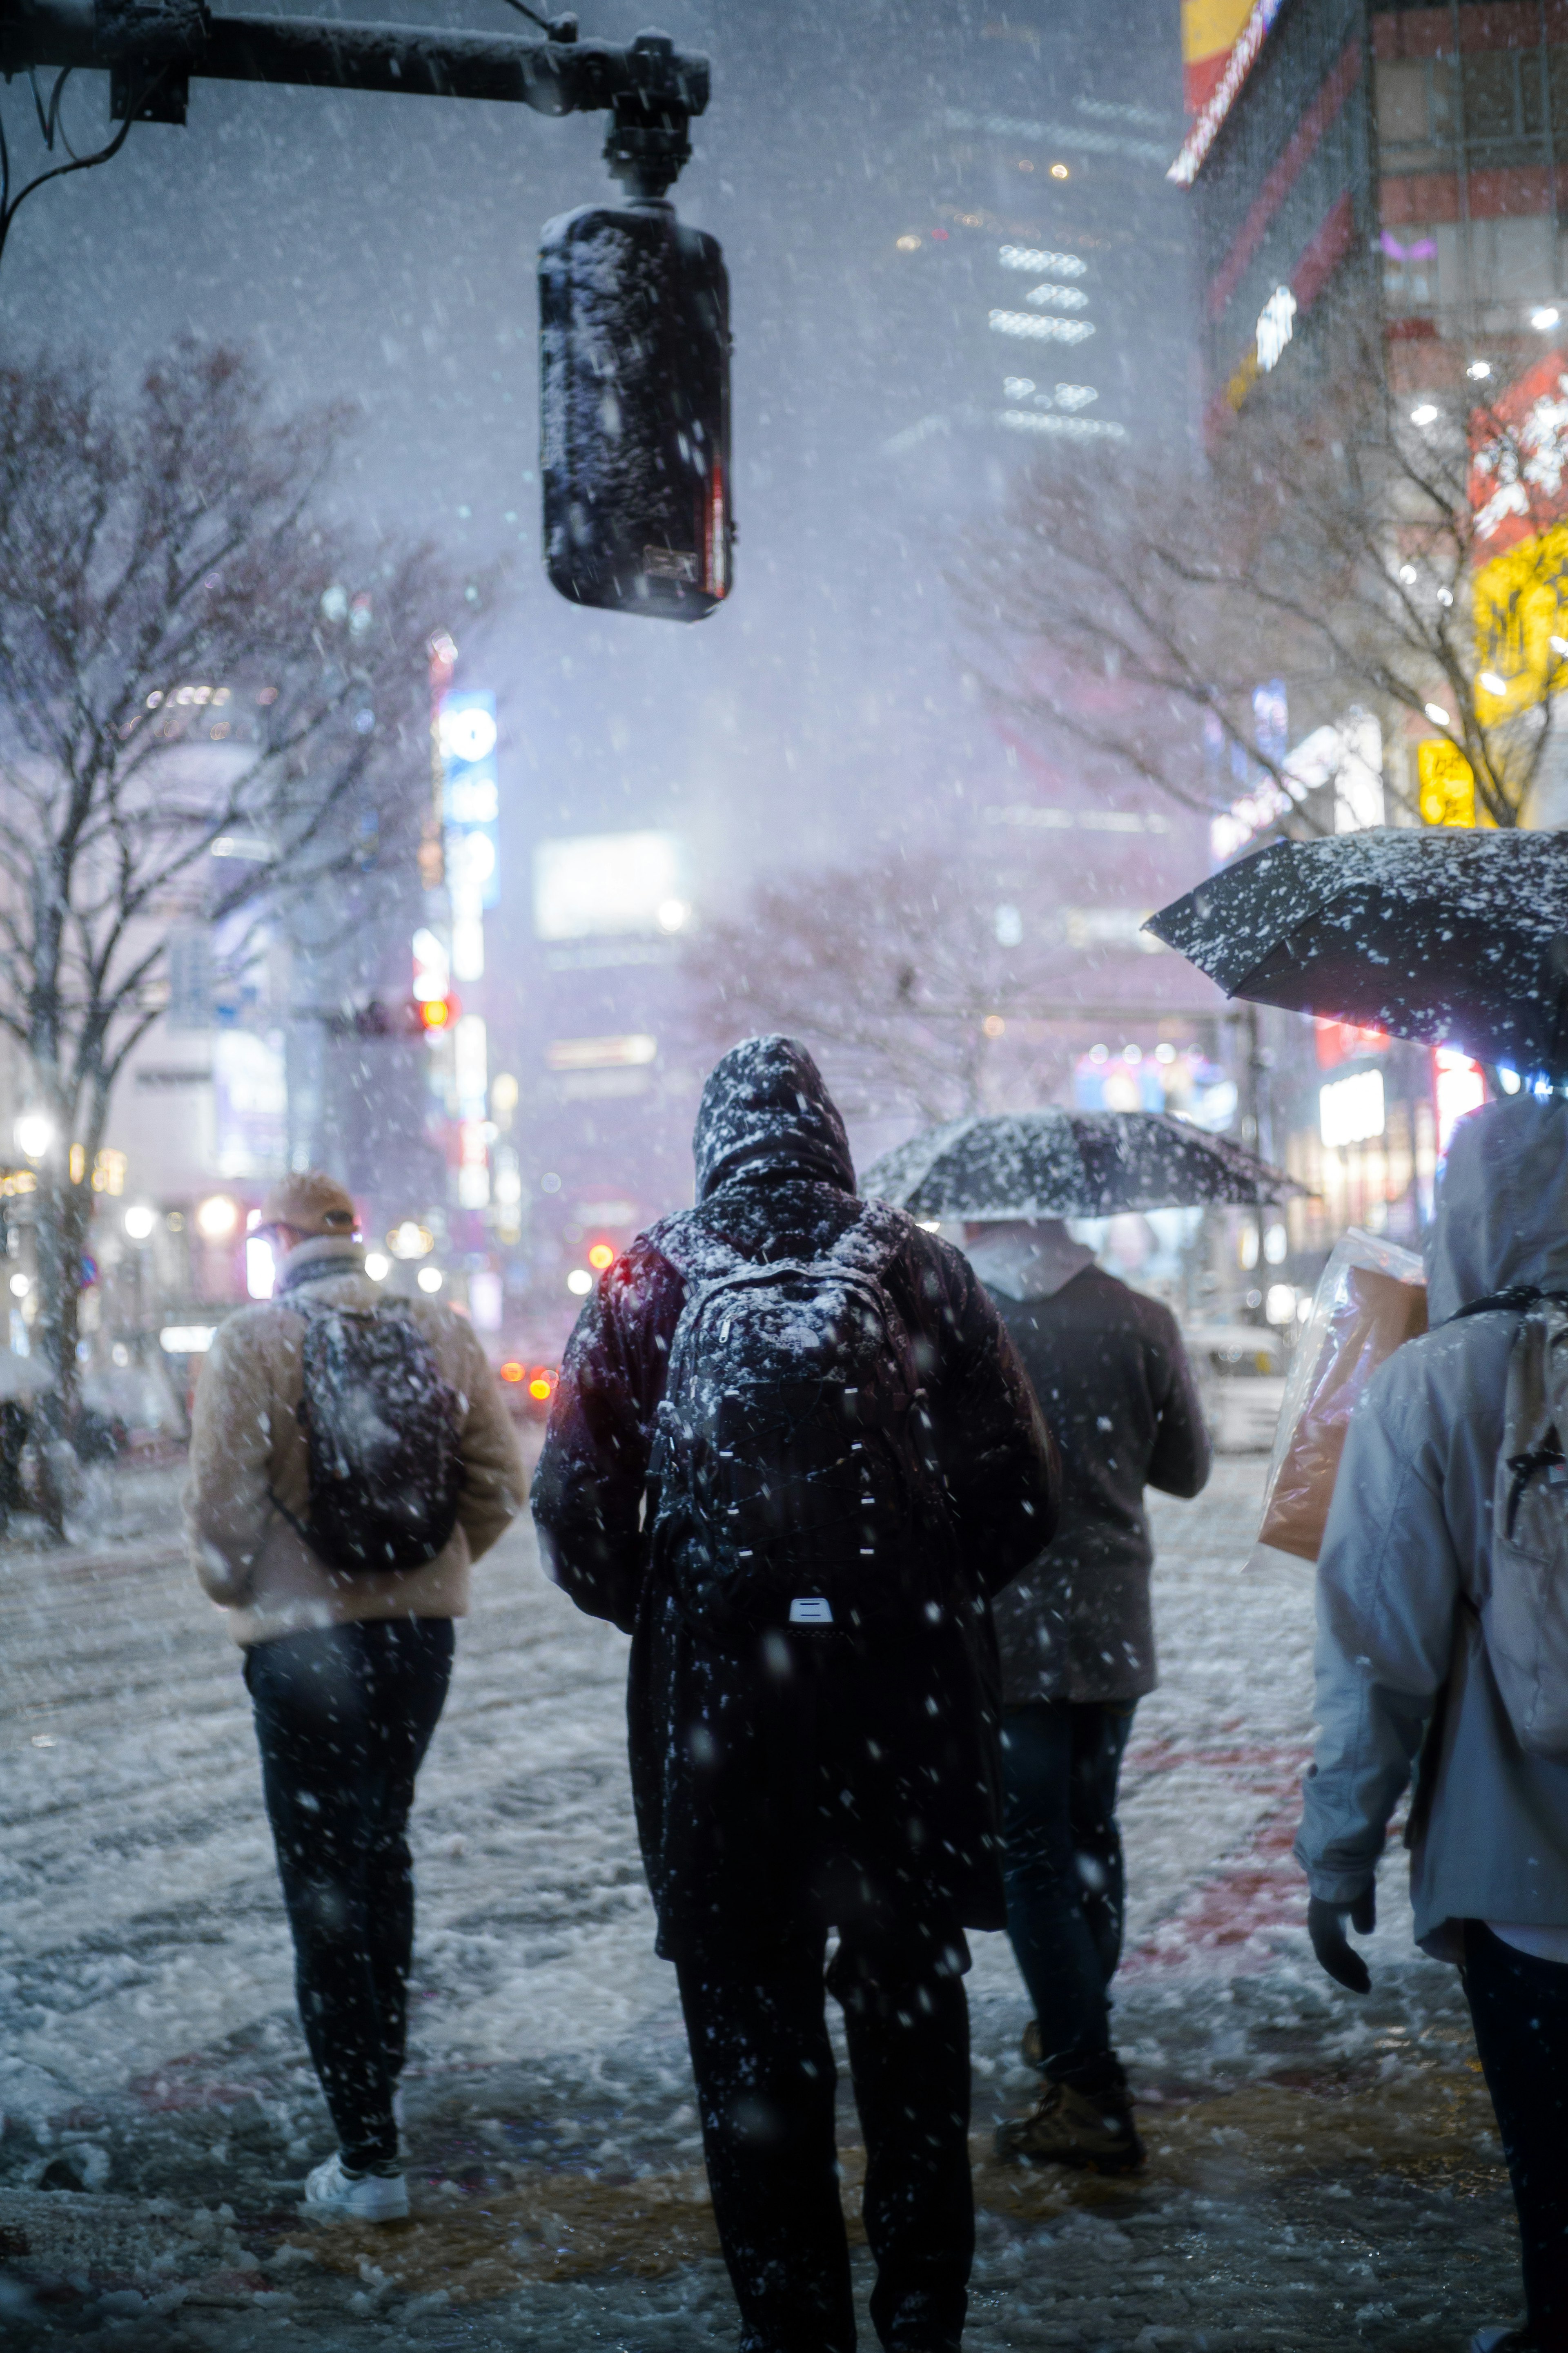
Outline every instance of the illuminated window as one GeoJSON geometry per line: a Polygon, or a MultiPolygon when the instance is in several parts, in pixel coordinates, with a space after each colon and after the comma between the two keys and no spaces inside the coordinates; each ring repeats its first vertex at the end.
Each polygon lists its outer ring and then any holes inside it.
{"type": "Polygon", "coordinates": [[[1086,274],[1087,264],[1081,257],[1073,254],[1010,245],[1000,248],[998,259],[1002,267],[1016,270],[1067,279],[1077,279],[1086,274]]]}
{"type": "Polygon", "coordinates": [[[993,309],[988,317],[992,332],[1020,339],[1076,343],[1087,339],[1096,332],[1091,322],[1037,315],[1031,312],[993,309]]]}

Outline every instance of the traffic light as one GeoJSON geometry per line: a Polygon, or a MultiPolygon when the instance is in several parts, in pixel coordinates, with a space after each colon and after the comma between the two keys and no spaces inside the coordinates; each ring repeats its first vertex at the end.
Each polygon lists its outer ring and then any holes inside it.
{"type": "Polygon", "coordinates": [[[554,587],[572,602],[637,615],[688,620],[704,617],[725,598],[732,586],[730,435],[730,336],[728,277],[717,239],[679,223],[668,201],[646,199],[627,207],[585,206],[547,223],[541,245],[542,459],[546,569],[554,587]]]}
{"type": "Polygon", "coordinates": [[[321,1016],[330,1035],[335,1039],[413,1039],[447,1032],[457,1022],[461,1009],[458,998],[449,994],[426,999],[412,997],[392,1005],[375,998],[362,1006],[321,1016]]]}

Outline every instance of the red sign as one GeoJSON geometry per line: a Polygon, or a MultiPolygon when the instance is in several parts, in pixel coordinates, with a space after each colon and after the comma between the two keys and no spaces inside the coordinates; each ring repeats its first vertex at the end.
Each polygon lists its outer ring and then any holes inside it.
{"type": "Polygon", "coordinates": [[[1441,1160],[1447,1154],[1455,1127],[1460,1119],[1482,1106],[1487,1099],[1485,1073],[1479,1064],[1453,1048],[1432,1048],[1432,1064],[1437,1155],[1441,1160]]]}
{"type": "Polygon", "coordinates": [[[1542,533],[1568,514],[1568,354],[1557,350],[1546,354],[1486,408],[1473,411],[1470,428],[1469,495],[1478,561],[1486,562],[1542,533]]]}
{"type": "Polygon", "coordinates": [[[1384,1051],[1388,1044],[1388,1034],[1380,1029],[1364,1028],[1332,1018],[1317,1018],[1314,1024],[1317,1062],[1321,1069],[1331,1069],[1351,1059],[1384,1051]]]}

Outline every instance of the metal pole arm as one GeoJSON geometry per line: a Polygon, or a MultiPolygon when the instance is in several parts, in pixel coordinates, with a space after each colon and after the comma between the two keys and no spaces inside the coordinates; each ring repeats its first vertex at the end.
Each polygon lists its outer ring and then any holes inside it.
{"type": "Polygon", "coordinates": [[[7,75],[34,67],[123,71],[130,67],[206,78],[524,103],[547,116],[611,109],[636,122],[703,113],[710,96],[708,58],[678,52],[663,35],[642,34],[628,47],[595,41],[528,39],[424,27],[270,16],[212,15],[196,0],[0,0],[0,70],[7,75]]]}

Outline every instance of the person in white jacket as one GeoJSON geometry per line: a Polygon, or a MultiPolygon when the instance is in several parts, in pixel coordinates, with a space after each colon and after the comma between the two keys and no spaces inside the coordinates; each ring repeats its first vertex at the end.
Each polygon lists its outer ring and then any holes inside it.
{"type": "Polygon", "coordinates": [[[1568,1294],[1568,1102],[1521,1094],[1487,1106],[1456,1129],[1426,1250],[1430,1331],[1399,1349],[1373,1377],[1352,1419],[1318,1568],[1317,1715],[1320,1729],[1295,1852],[1310,1880],[1309,1927],[1320,1963],[1343,1986],[1365,1992],[1369,1973],[1345,1936],[1346,1915],[1362,1934],[1374,1926],[1374,1875],[1392,1811],[1415,1775],[1408,1841],[1415,1939],[1433,1957],[1459,1965],[1521,2219],[1527,2323],[1481,2329],[1472,2353],[1568,2353],[1568,1762],[1523,1752],[1488,1657],[1479,1610],[1489,1591],[1493,1487],[1503,1439],[1509,1356],[1530,1293],[1568,1294]]]}

